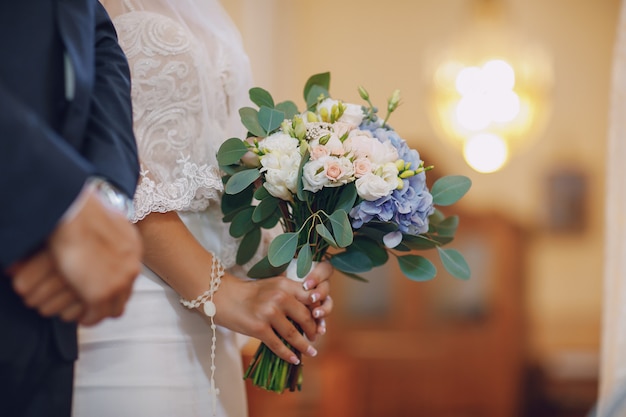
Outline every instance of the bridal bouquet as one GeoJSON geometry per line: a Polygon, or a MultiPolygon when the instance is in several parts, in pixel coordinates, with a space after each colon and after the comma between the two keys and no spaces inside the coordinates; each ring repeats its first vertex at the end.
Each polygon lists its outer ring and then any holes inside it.
{"type": "MultiPolygon", "coordinates": [[[[261,228],[271,229],[280,223],[284,232],[273,239],[265,257],[251,268],[247,275],[255,279],[279,275],[295,262],[298,277],[304,277],[316,261],[329,260],[334,268],[351,277],[362,280],[359,274],[386,263],[391,255],[396,258],[403,274],[416,282],[435,278],[436,268],[430,260],[415,253],[416,250],[437,249],[445,269],[458,278],[469,279],[470,270],[462,255],[457,250],[441,248],[452,241],[458,224],[458,216],[446,217],[434,207],[453,204],[469,190],[472,182],[464,176],[441,177],[429,190],[426,184],[426,173],[433,166],[425,166],[417,151],[411,148],[386,122],[400,103],[399,91],[394,92],[387,102],[385,119],[380,118],[365,89],[359,86],[359,94],[366,104],[358,105],[332,99],[329,93],[330,73],[322,73],[310,77],[303,90],[307,109],[300,111],[292,101],[276,103],[269,92],[260,88],[250,89],[250,98],[260,109],[247,107],[240,109],[241,120],[248,131],[247,139],[231,138],[224,142],[216,156],[224,173],[225,191],[222,201],[223,220],[230,223],[230,235],[243,239],[237,253],[237,264],[243,264],[251,260],[261,241],[261,228]]],[[[282,361],[262,343],[245,375],[257,386],[277,392],[300,390],[302,379],[301,367],[282,361]]]]}

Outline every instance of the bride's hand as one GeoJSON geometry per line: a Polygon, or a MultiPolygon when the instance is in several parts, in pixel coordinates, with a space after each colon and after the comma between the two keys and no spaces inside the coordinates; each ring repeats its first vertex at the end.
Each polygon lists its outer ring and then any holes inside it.
{"type": "MultiPolygon", "coordinates": [[[[214,322],[230,329],[259,339],[281,358],[292,363],[299,363],[297,356],[281,341],[280,337],[296,349],[310,356],[314,356],[318,353],[308,340],[314,340],[318,331],[318,325],[309,307],[323,300],[327,300],[329,287],[327,282],[333,270],[328,263],[323,263],[315,267],[305,282],[315,286],[306,291],[303,284],[289,279],[282,276],[260,280],[244,281],[227,274],[222,279],[222,283],[214,298],[217,310],[214,322]],[[303,336],[289,319],[297,323],[303,331],[303,336]]],[[[320,318],[326,316],[332,308],[332,301],[327,301],[312,311],[320,311],[320,318]]]]}

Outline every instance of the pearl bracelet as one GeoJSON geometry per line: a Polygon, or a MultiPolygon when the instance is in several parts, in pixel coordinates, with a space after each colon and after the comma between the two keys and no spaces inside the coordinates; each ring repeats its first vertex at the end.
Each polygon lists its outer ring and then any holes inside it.
{"type": "Polygon", "coordinates": [[[187,308],[192,309],[197,308],[202,305],[204,314],[210,318],[212,334],[211,355],[211,362],[210,389],[213,401],[213,415],[217,414],[217,395],[219,391],[216,387],[214,377],[216,368],[215,364],[216,336],[216,326],[214,322],[214,317],[216,313],[216,307],[213,301],[213,296],[217,291],[221,283],[221,279],[224,274],[224,268],[221,262],[214,253],[211,253],[212,257],[210,288],[193,300],[189,301],[182,298],[178,301],[187,308]]]}

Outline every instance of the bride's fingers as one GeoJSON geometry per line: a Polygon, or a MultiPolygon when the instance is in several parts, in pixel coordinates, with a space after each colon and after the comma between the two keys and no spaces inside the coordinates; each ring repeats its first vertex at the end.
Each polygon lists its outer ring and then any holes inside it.
{"type": "Polygon", "coordinates": [[[313,309],[312,312],[313,317],[315,317],[317,321],[317,330],[318,334],[324,334],[326,331],[326,324],[324,318],[328,316],[331,312],[333,307],[333,301],[330,295],[323,300],[321,304],[313,309]]]}
{"type": "Polygon", "coordinates": [[[328,280],[332,274],[333,270],[332,266],[328,261],[318,263],[313,269],[307,276],[302,285],[305,290],[311,290],[317,287],[319,284],[328,280]]]}
{"type": "Polygon", "coordinates": [[[285,318],[283,318],[275,321],[272,326],[279,335],[291,346],[297,350],[309,356],[317,356],[317,351],[303,335],[297,329],[292,322],[285,318]]]}
{"type": "Polygon", "coordinates": [[[280,358],[286,361],[296,365],[300,363],[300,360],[296,353],[295,353],[285,345],[283,341],[272,331],[265,337],[260,338],[261,341],[280,358]]]}

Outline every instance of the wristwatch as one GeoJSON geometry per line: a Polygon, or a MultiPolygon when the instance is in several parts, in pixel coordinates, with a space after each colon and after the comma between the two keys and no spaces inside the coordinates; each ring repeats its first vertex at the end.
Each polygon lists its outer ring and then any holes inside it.
{"type": "Polygon", "coordinates": [[[93,177],[88,180],[88,187],[92,188],[104,203],[111,208],[121,212],[123,214],[130,220],[134,217],[134,208],[132,200],[127,197],[126,195],[109,182],[99,177],[93,177]]]}

